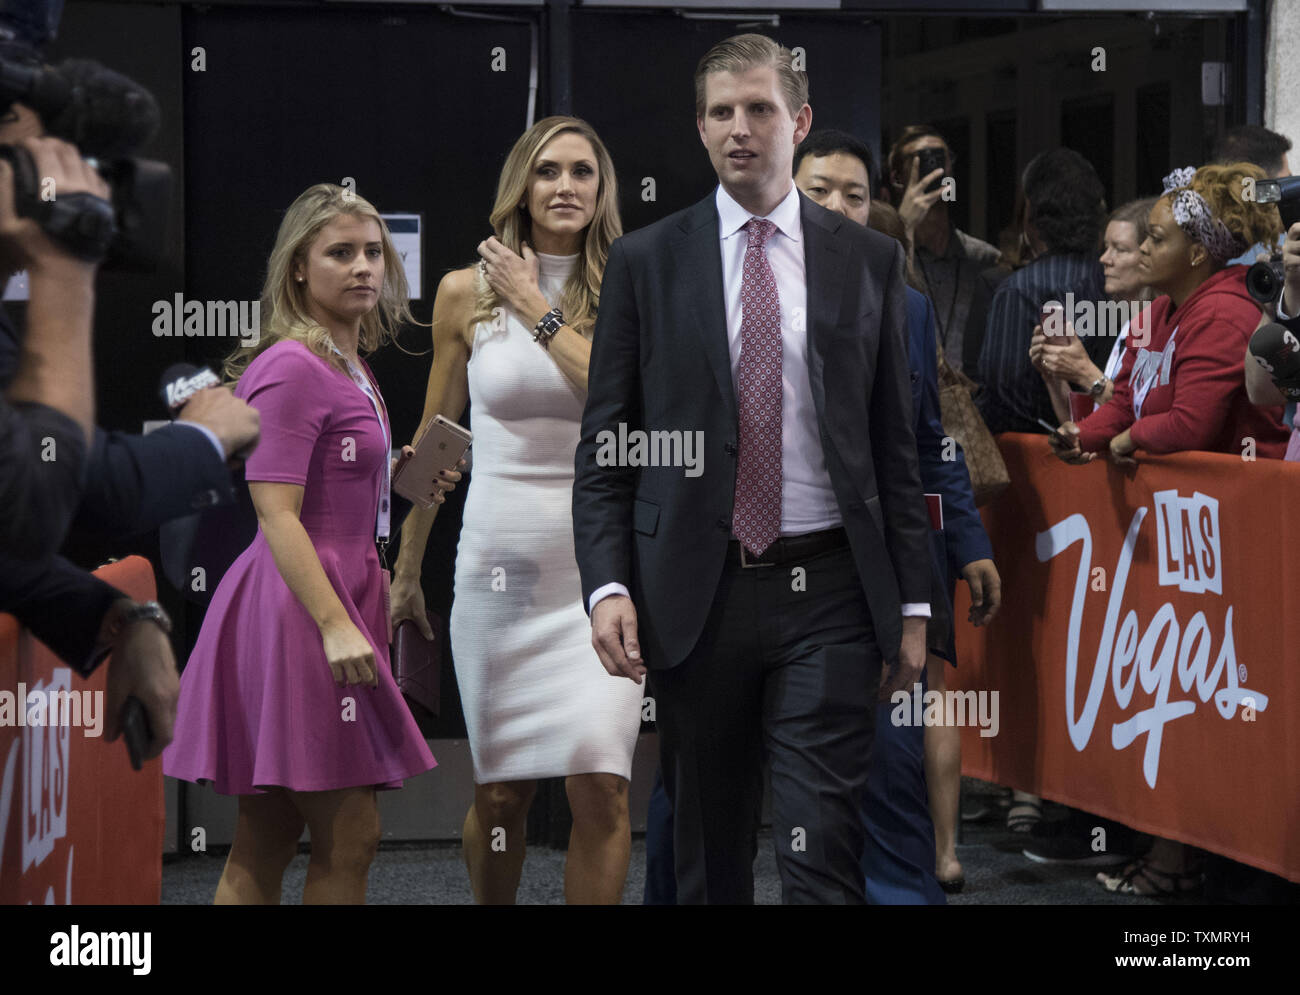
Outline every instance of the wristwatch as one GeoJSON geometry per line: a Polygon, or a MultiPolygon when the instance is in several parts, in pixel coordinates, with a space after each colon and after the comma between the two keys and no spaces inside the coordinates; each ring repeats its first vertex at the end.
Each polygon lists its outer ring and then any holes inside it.
{"type": "Polygon", "coordinates": [[[538,322],[534,329],[533,340],[544,347],[548,347],[550,341],[564,324],[564,319],[560,309],[556,307],[547,312],[538,322]]]}
{"type": "Polygon", "coordinates": [[[165,634],[170,635],[172,631],[172,624],[168,614],[157,601],[136,602],[121,612],[111,624],[107,636],[108,645],[114,643],[125,627],[139,621],[150,621],[157,625],[165,634]]]}
{"type": "Polygon", "coordinates": [[[1088,392],[1090,397],[1097,400],[1102,394],[1109,379],[1104,375],[1099,378],[1093,382],[1088,392]]]}

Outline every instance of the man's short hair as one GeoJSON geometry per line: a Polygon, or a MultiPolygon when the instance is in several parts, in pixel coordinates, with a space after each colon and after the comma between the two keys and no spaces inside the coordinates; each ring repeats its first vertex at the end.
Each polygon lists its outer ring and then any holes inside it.
{"type": "Polygon", "coordinates": [[[810,133],[795,151],[792,172],[797,175],[803,159],[808,156],[818,158],[837,153],[842,153],[856,157],[864,164],[868,178],[868,189],[874,193],[877,176],[874,158],[869,147],[848,133],[835,129],[820,129],[810,133]]]}
{"type": "Polygon", "coordinates": [[[1067,148],[1057,148],[1035,155],[1022,174],[1021,186],[1029,205],[1028,219],[1033,222],[1039,236],[1050,252],[1091,254],[1099,251],[1106,209],[1103,185],[1092,164],[1079,153],[1067,148]]]}
{"type": "Polygon", "coordinates": [[[1213,161],[1223,163],[1243,161],[1255,164],[1271,176],[1281,171],[1283,157],[1292,149],[1292,142],[1284,136],[1258,125],[1248,124],[1232,128],[1222,136],[1215,147],[1213,161]]]}
{"type": "Polygon", "coordinates": [[[718,72],[741,73],[753,68],[767,66],[774,68],[791,117],[796,116],[804,104],[808,103],[809,91],[808,79],[805,72],[794,69],[792,51],[765,35],[750,33],[730,37],[715,45],[701,59],[697,66],[694,79],[697,119],[703,119],[706,111],[706,78],[708,74],[718,72]]]}

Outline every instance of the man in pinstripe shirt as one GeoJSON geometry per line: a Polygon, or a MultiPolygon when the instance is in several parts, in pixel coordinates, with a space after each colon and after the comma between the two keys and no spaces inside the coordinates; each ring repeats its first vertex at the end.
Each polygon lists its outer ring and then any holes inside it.
{"type": "MultiPolygon", "coordinates": [[[[1045,301],[1065,302],[1069,293],[1076,302],[1099,302],[1105,299],[1103,274],[1099,262],[1100,240],[1106,209],[1103,187],[1092,165],[1075,151],[1061,148],[1042,153],[1028,163],[1021,180],[1027,203],[1026,234],[1037,258],[1000,283],[993,297],[978,366],[984,389],[975,398],[990,431],[1042,432],[1038,417],[1055,423],[1055,415],[1044,382],[1029,360],[1028,346],[1045,301]]],[[[1083,345],[1095,362],[1103,362],[1117,329],[1079,329],[1083,345]]]]}

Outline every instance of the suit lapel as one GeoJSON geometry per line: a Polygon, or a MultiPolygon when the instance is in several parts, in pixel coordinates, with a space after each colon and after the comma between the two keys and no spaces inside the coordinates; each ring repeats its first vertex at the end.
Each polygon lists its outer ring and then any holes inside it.
{"type": "Polygon", "coordinates": [[[720,243],[719,224],[714,193],[710,193],[679,222],[679,230],[672,244],[673,253],[680,261],[680,270],[687,282],[691,324],[698,330],[702,347],[713,372],[730,419],[733,423],[738,419],[726,324],[725,292],[720,243]]]}
{"type": "MultiPolygon", "coordinates": [[[[688,285],[692,324],[698,330],[702,346],[731,419],[738,419],[726,324],[725,297],[717,210],[713,192],[684,216],[672,246],[688,285]]],[[[801,219],[805,258],[807,355],[811,388],[820,425],[825,426],[824,355],[826,342],[836,322],[847,262],[846,250],[836,232],[846,220],[839,215],[825,211],[800,192],[801,219]]]]}
{"type": "Polygon", "coordinates": [[[839,237],[835,233],[846,220],[840,215],[822,210],[801,192],[800,198],[805,257],[805,277],[807,292],[807,358],[811,390],[824,444],[831,442],[825,416],[824,361],[826,343],[837,319],[847,261],[847,255],[839,237]]]}

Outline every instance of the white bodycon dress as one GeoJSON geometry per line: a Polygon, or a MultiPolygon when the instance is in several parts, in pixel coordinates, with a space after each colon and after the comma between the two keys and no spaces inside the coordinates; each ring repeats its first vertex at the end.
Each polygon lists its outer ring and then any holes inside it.
{"type": "MultiPolygon", "coordinates": [[[[452,652],[472,751],[475,782],[480,784],[608,771],[628,778],[639,728],[643,685],[607,674],[594,651],[575,557],[571,506],[575,455],[585,394],[571,383],[513,313],[504,310],[504,329],[485,321],[477,324],[468,369],[473,458],[456,561],[454,599],[450,619],[452,652]]],[[[580,256],[539,255],[540,290],[554,302],[580,256]]]]}

